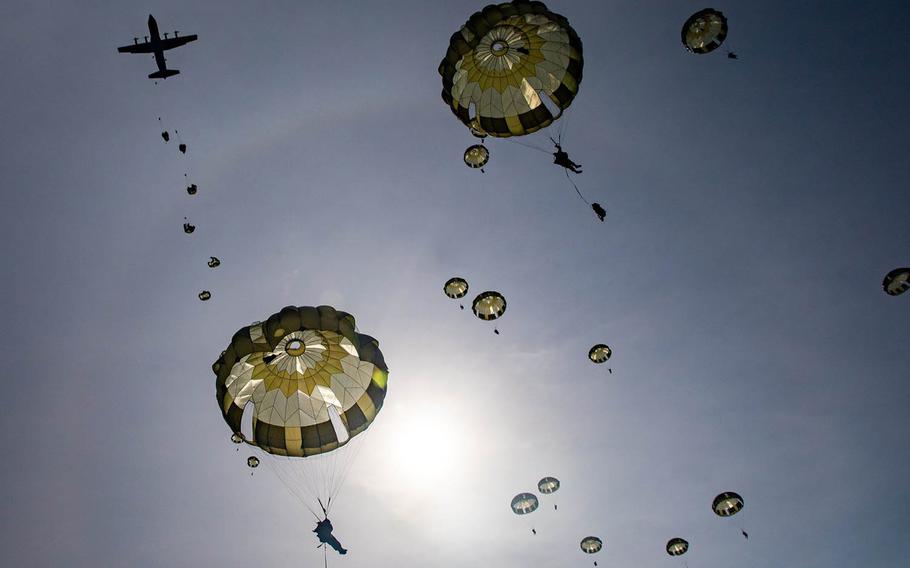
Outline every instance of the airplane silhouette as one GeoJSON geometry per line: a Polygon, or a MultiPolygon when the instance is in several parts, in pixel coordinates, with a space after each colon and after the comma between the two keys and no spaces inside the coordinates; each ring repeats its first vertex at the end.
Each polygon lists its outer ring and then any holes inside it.
{"type": "Polygon", "coordinates": [[[168,33],[164,33],[164,39],[160,38],[157,22],[150,13],[148,20],[149,36],[144,36],[144,43],[139,43],[138,38],[134,38],[134,44],[118,47],[118,53],[153,53],[159,70],[147,76],[151,79],[163,79],[181,73],[175,69],[167,69],[164,51],[176,48],[198,39],[198,36],[194,34],[186,36],[178,37],[178,31],[174,32],[174,38],[168,38],[168,33]]]}

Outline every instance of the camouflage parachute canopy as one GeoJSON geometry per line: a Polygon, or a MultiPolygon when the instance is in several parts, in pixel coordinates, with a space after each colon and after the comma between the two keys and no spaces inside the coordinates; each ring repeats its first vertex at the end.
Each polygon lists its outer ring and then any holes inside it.
{"type": "Polygon", "coordinates": [[[910,268],[897,268],[890,271],[884,278],[882,284],[883,290],[889,295],[895,296],[905,293],[910,287],[910,268]]]}
{"type": "Polygon", "coordinates": [[[503,295],[496,291],[485,291],[475,297],[473,301],[472,309],[475,315],[479,318],[487,321],[494,320],[503,315],[507,308],[507,304],[503,295]]]}
{"type": "Polygon", "coordinates": [[[489,152],[484,145],[472,145],[465,150],[463,158],[466,165],[474,169],[479,169],[485,166],[489,159],[489,152]]]}
{"type": "Polygon", "coordinates": [[[588,554],[593,554],[599,552],[602,548],[603,543],[601,539],[595,536],[587,536],[580,541],[580,546],[583,551],[588,554]]]}
{"type": "Polygon", "coordinates": [[[538,483],[538,490],[543,494],[551,494],[557,491],[560,487],[560,482],[557,478],[548,476],[541,479],[538,483]]]}
{"type": "Polygon", "coordinates": [[[731,516],[737,513],[743,508],[744,504],[743,498],[738,494],[734,492],[723,492],[715,497],[712,503],[712,510],[719,516],[726,517],[731,516]]]}
{"type": "Polygon", "coordinates": [[[473,15],[451,38],[447,52],[438,69],[443,81],[442,98],[459,120],[476,135],[484,133],[497,137],[506,137],[530,134],[549,125],[571,104],[578,91],[583,69],[582,42],[565,17],[551,12],[541,1],[516,0],[512,2],[487,6],[473,15]],[[558,111],[555,117],[544,103],[543,97],[547,98],[558,111]]]}
{"type": "Polygon", "coordinates": [[[677,537],[669,540],[666,546],[666,550],[669,555],[674,556],[678,556],[683,554],[687,552],[689,545],[687,540],[677,537]]]}
{"type": "Polygon", "coordinates": [[[597,364],[605,363],[612,356],[612,351],[610,347],[604,344],[595,344],[589,351],[588,356],[591,361],[597,364]]]}
{"type": "Polygon", "coordinates": [[[687,50],[696,54],[706,54],[718,48],[726,38],[728,30],[727,20],[723,13],[712,8],[706,8],[690,16],[684,24],[681,31],[681,40],[687,50]]]}
{"type": "Polygon", "coordinates": [[[512,498],[510,505],[512,510],[515,514],[520,515],[528,514],[537,510],[539,503],[538,498],[534,495],[530,493],[521,493],[512,498]]]}
{"type": "Polygon", "coordinates": [[[368,428],[381,408],[386,394],[388,370],[376,339],[356,332],[354,316],[327,306],[313,307],[286,307],[263,322],[244,327],[235,333],[229,345],[212,367],[216,375],[216,397],[224,418],[233,433],[239,433],[245,407],[252,403],[252,434],[247,441],[270,453],[283,456],[305,457],[334,450],[368,428]]]}
{"type": "Polygon", "coordinates": [[[468,282],[464,278],[458,277],[453,277],[444,283],[444,292],[450,299],[458,299],[463,297],[466,295],[469,288],[468,282]]]}

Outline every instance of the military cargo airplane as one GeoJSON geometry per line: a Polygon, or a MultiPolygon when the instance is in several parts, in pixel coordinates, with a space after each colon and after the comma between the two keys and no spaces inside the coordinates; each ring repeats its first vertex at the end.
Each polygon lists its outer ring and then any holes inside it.
{"type": "Polygon", "coordinates": [[[144,36],[144,42],[138,42],[138,38],[134,38],[134,44],[117,48],[119,53],[153,53],[159,70],[147,76],[151,79],[163,79],[180,73],[179,69],[167,69],[164,51],[176,48],[198,39],[197,35],[178,36],[178,31],[174,31],[174,38],[169,38],[165,32],[163,40],[160,36],[157,23],[150,13],[148,20],[149,36],[144,36]]]}

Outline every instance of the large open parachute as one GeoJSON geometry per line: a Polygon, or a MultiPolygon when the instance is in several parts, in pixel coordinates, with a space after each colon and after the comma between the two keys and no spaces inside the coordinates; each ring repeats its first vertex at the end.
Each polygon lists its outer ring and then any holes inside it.
{"type": "Polygon", "coordinates": [[[219,407],[234,439],[240,439],[262,450],[261,460],[272,467],[286,485],[315,514],[314,499],[325,514],[342,483],[349,462],[338,463],[338,451],[370,426],[382,407],[386,392],[388,370],[376,339],[356,332],[354,316],[327,306],[313,307],[287,307],[265,320],[240,329],[212,368],[216,375],[216,394],[219,407]],[[251,413],[251,430],[243,432],[244,412],[251,413]],[[319,461],[323,455],[332,457],[329,461],[319,461]]]}
{"type": "Polygon", "coordinates": [[[578,91],[582,76],[583,61],[581,40],[565,18],[548,10],[541,1],[516,0],[508,3],[489,5],[472,15],[462,28],[451,37],[447,52],[438,69],[443,81],[442,98],[460,121],[476,135],[483,133],[496,137],[519,136],[535,132],[551,124],[572,102],[578,91]]]}

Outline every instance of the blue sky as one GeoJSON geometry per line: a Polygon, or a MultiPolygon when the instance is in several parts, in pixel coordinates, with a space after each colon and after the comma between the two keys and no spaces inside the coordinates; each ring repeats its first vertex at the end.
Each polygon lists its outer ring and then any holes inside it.
{"type": "Polygon", "coordinates": [[[584,42],[585,68],[579,96],[560,122],[565,148],[585,167],[578,186],[608,210],[607,223],[598,223],[545,153],[494,139],[485,175],[465,168],[460,155],[474,141],[441,101],[438,67],[451,35],[483,2],[60,3],[11,1],[0,22],[2,142],[3,325],[5,466],[2,470],[4,564],[27,566],[321,565],[309,515],[267,469],[250,476],[215,405],[212,364],[237,329],[289,305],[329,304],[354,314],[360,330],[378,338],[391,370],[387,403],[371,429],[332,516],[337,536],[352,551],[335,566],[587,566],[577,542],[590,533],[604,538],[599,566],[674,566],[662,547],[674,535],[690,540],[689,565],[903,566],[905,562],[908,460],[907,298],[883,295],[880,280],[893,267],[910,265],[908,166],[908,7],[895,2],[730,2],[715,4],[731,21],[727,44],[741,59],[686,54],[678,30],[699,2],[548,2],[571,22],[584,42]],[[201,36],[168,58],[181,75],[154,87],[152,59],[115,52],[143,31],[150,11],[162,28],[201,36]],[[442,283],[455,274],[469,279],[471,291],[500,290],[509,301],[499,335],[441,294],[442,283]],[[509,499],[547,474],[562,479],[556,512],[547,503],[534,514],[538,536],[508,510],[509,499]],[[747,501],[741,516],[720,520],[709,511],[714,494],[737,490],[747,501]],[[587,348],[599,341],[613,346],[612,374],[586,360],[587,348]],[[185,158],[160,141],[158,115],[189,144],[185,158]],[[200,186],[194,199],[183,193],[183,172],[200,186]],[[184,215],[199,227],[191,237],[180,231],[184,215]],[[216,272],[204,266],[210,254],[224,261],[216,272]],[[195,298],[204,287],[214,294],[207,304],[195,298]]]}

